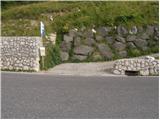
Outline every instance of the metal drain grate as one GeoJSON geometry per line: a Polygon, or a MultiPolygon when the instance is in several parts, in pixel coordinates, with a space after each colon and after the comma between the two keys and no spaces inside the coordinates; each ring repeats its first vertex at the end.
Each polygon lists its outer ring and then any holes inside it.
{"type": "Polygon", "coordinates": [[[140,72],[138,71],[130,71],[126,70],[125,73],[125,75],[132,76],[136,76],[140,75],[140,72]]]}

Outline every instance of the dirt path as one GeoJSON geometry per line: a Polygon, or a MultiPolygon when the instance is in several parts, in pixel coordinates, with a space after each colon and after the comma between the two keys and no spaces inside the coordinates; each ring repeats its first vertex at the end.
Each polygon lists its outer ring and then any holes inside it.
{"type": "MultiPolygon", "coordinates": [[[[112,70],[112,68],[115,61],[109,61],[107,62],[96,62],[80,63],[66,63],[58,65],[53,68],[48,70],[49,71],[45,71],[45,73],[48,73],[58,75],[77,75],[90,76],[94,75],[97,76],[101,75],[102,76],[116,76],[111,72],[112,70]]],[[[160,54],[153,54],[149,56],[157,57],[160,54]]],[[[136,57],[138,58],[142,58],[145,56],[140,56],[142,57],[136,57]]],[[[43,70],[42,72],[44,72],[43,70]]]]}

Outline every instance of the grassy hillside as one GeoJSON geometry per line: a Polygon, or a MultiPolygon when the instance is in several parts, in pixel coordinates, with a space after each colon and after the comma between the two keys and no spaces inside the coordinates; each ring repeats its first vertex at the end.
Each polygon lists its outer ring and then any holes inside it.
{"type": "MultiPolygon", "coordinates": [[[[93,25],[97,26],[106,25],[111,25],[124,24],[129,27],[133,24],[136,25],[140,25],[158,23],[158,2],[133,2],[135,1],[129,2],[106,2],[102,1],[104,2],[41,2],[29,4],[15,5],[12,8],[11,6],[5,9],[2,9],[2,35],[5,36],[27,35],[34,36],[39,35],[39,22],[42,21],[45,23],[47,32],[48,33],[55,31],[60,32],[65,32],[69,29],[75,27],[83,27],[81,26],[89,27],[93,25]],[[53,17],[53,21],[50,20],[51,15],[53,17]]],[[[3,2],[2,5],[3,7],[3,2]]]]}

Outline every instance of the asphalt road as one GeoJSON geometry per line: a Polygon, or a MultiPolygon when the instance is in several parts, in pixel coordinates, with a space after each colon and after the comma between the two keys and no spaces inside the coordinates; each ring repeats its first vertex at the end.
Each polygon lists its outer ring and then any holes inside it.
{"type": "Polygon", "coordinates": [[[42,119],[47,118],[55,118],[59,119],[64,118],[81,118],[85,119],[90,118],[90,119],[95,118],[121,118],[119,119],[126,118],[144,118],[158,118],[159,111],[158,109],[159,105],[158,101],[159,95],[158,91],[159,87],[158,77],[98,77],[62,76],[49,75],[31,74],[4,73],[3,73],[2,74],[2,118],[12,118],[22,119],[29,118],[27,119],[36,118],[42,119]]]}

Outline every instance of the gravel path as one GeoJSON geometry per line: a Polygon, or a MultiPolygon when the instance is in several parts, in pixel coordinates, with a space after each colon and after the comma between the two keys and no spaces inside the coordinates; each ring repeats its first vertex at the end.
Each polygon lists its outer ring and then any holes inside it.
{"type": "MultiPolygon", "coordinates": [[[[110,61],[106,62],[96,62],[80,63],[66,63],[58,65],[53,68],[48,70],[49,71],[42,71],[42,73],[48,73],[56,75],[76,75],[89,76],[93,76],[93,75],[97,76],[101,75],[102,76],[117,76],[111,73],[112,69],[112,68],[115,61],[110,61]]],[[[156,54],[148,55],[151,56],[156,57],[160,55],[158,53],[156,54]]],[[[138,58],[142,58],[145,56],[140,56],[142,57],[135,57],[138,58]]]]}

